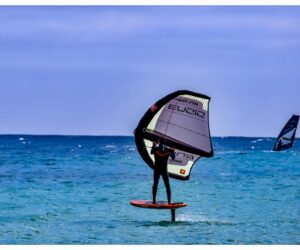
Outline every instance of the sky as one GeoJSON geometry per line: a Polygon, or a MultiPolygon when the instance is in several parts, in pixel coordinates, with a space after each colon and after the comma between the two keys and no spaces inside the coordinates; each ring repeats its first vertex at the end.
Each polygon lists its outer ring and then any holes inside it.
{"type": "Polygon", "coordinates": [[[210,109],[210,127],[212,136],[269,136],[276,137],[292,114],[300,114],[300,6],[283,7],[267,6],[131,6],[46,6],[42,7],[30,6],[0,6],[0,134],[53,134],[76,135],[130,135],[147,109],[159,99],[176,90],[185,89],[211,96],[210,109]]]}

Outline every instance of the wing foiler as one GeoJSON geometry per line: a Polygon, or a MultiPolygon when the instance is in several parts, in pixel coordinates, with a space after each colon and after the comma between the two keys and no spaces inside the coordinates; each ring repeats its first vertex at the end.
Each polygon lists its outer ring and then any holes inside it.
{"type": "Polygon", "coordinates": [[[299,116],[297,115],[293,115],[284,127],[280,133],[277,139],[273,148],[273,151],[279,151],[287,149],[292,147],[293,143],[295,139],[296,132],[299,119],[299,116]]]}
{"type": "Polygon", "coordinates": [[[210,97],[205,95],[185,90],[181,90],[170,94],[159,100],[149,108],[141,119],[135,131],[135,141],[138,151],[145,162],[153,169],[155,163],[154,156],[150,154],[151,149],[153,142],[158,140],[161,137],[166,139],[166,146],[175,147],[175,160],[169,159],[168,164],[168,172],[170,177],[182,180],[188,180],[192,169],[196,161],[202,157],[212,157],[213,153],[209,125],[209,107],[210,97]]]}

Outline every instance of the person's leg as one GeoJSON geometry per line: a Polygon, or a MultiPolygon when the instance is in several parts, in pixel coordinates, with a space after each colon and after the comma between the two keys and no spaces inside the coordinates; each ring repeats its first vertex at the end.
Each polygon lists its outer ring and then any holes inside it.
{"type": "Polygon", "coordinates": [[[169,180],[168,173],[166,172],[165,171],[162,175],[164,183],[166,188],[168,202],[170,205],[171,201],[171,190],[169,180]]]}
{"type": "Polygon", "coordinates": [[[160,175],[158,171],[154,170],[153,179],[152,196],[153,194],[153,204],[157,203],[156,202],[156,199],[157,189],[159,181],[160,175]]]}

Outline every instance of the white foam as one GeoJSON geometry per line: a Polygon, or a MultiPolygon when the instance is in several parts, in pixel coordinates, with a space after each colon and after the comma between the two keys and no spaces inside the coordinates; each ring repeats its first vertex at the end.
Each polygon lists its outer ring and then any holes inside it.
{"type": "Polygon", "coordinates": [[[250,143],[254,143],[264,141],[264,139],[260,139],[262,138],[255,140],[250,143]]]}
{"type": "Polygon", "coordinates": [[[177,222],[178,221],[185,222],[194,222],[210,224],[225,225],[227,225],[236,224],[232,222],[227,220],[214,219],[206,217],[206,216],[197,215],[185,214],[181,214],[176,217],[177,222]]]}
{"type": "Polygon", "coordinates": [[[238,150],[237,151],[233,150],[229,150],[227,151],[223,151],[215,153],[215,155],[220,154],[220,155],[227,154],[239,154],[243,152],[238,150]]]}
{"type": "Polygon", "coordinates": [[[220,173],[221,176],[231,176],[231,173],[220,173]]]}

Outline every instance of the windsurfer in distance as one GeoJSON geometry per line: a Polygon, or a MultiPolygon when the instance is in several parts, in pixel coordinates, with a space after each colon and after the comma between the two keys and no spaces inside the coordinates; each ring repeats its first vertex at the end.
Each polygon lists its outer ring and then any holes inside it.
{"type": "Polygon", "coordinates": [[[151,154],[154,154],[155,160],[154,172],[153,179],[154,181],[152,190],[153,198],[153,204],[156,204],[156,199],[157,189],[159,181],[160,175],[162,176],[166,189],[167,194],[168,204],[171,204],[171,191],[167,169],[167,165],[169,157],[173,160],[175,159],[175,155],[174,148],[170,148],[165,146],[166,140],[163,138],[159,138],[158,143],[154,142],[151,150],[151,154]]]}

